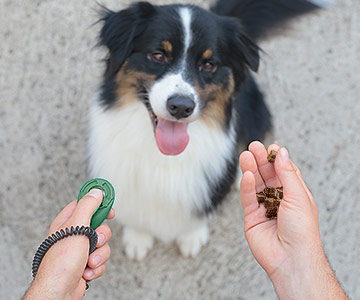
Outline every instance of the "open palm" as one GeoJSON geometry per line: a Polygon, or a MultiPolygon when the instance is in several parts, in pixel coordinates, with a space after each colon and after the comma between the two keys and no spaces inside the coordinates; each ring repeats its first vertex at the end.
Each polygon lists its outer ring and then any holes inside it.
{"type": "Polygon", "coordinates": [[[318,243],[320,239],[318,232],[318,218],[316,205],[299,172],[295,165],[287,158],[283,159],[277,157],[274,164],[267,162],[267,154],[272,150],[279,151],[280,147],[274,144],[267,149],[259,142],[254,142],[249,145],[249,150],[242,153],[240,157],[240,165],[243,173],[243,177],[240,186],[244,217],[244,227],[245,235],[254,256],[260,264],[270,276],[274,272],[284,263],[288,260],[294,257],[294,252],[300,252],[306,247],[310,246],[314,242],[318,243]],[[262,191],[265,186],[278,187],[283,185],[284,191],[284,198],[280,205],[277,219],[269,219],[265,217],[265,208],[257,202],[256,192],[262,191]]]}

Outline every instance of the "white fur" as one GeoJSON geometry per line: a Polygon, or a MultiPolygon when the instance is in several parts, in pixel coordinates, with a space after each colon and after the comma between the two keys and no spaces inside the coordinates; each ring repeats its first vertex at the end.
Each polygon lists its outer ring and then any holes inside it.
{"type": "Polygon", "coordinates": [[[131,228],[125,227],[124,230],[122,239],[125,246],[125,253],[130,259],[139,261],[143,259],[147,255],[148,251],[152,248],[154,243],[154,239],[149,233],[139,230],[135,230],[131,228]]]}
{"type": "Polygon", "coordinates": [[[183,65],[185,65],[186,58],[188,50],[191,44],[192,38],[191,26],[192,14],[191,9],[188,7],[183,7],[179,9],[179,14],[181,18],[183,28],[184,36],[184,40],[183,42],[184,46],[183,65]]]}
{"type": "Polygon", "coordinates": [[[155,83],[149,92],[149,98],[152,108],[157,116],[169,120],[178,121],[173,117],[171,116],[166,107],[167,100],[172,96],[177,94],[193,98],[195,103],[195,108],[193,113],[187,118],[182,121],[191,122],[195,120],[199,117],[200,107],[199,95],[192,85],[185,81],[187,53],[192,41],[191,23],[192,17],[191,9],[187,7],[181,7],[179,10],[183,30],[184,38],[183,43],[184,47],[184,51],[181,59],[181,63],[173,73],[170,73],[162,79],[155,83]]]}
{"type": "Polygon", "coordinates": [[[185,234],[204,226],[206,220],[197,217],[193,214],[196,209],[200,210],[209,203],[209,187],[205,176],[217,183],[225,171],[226,160],[231,157],[233,133],[232,129],[229,135],[220,129],[208,127],[199,120],[189,124],[188,129],[190,141],[184,152],[177,156],[164,156],[157,147],[152,126],[148,112],[143,103],[139,101],[121,108],[103,109],[95,101],[91,110],[91,116],[89,144],[90,153],[90,166],[92,175],[107,178],[114,184],[116,191],[116,200],[115,205],[116,219],[128,227],[146,232],[165,242],[172,241],[185,234]]]}
{"type": "Polygon", "coordinates": [[[155,83],[149,92],[149,98],[152,108],[157,116],[165,119],[177,121],[174,117],[171,116],[167,109],[166,104],[168,99],[172,96],[178,94],[192,97],[195,103],[195,107],[194,111],[188,118],[184,119],[187,123],[195,120],[198,118],[200,111],[199,96],[193,86],[186,82],[183,78],[181,74],[169,74],[162,79],[156,82],[155,83]]]}
{"type": "Polygon", "coordinates": [[[172,119],[166,108],[167,99],[176,94],[193,96],[196,106],[193,114],[186,119],[190,141],[184,152],[176,156],[166,156],[161,153],[156,144],[153,127],[147,110],[140,100],[121,108],[115,107],[104,111],[96,100],[92,106],[89,143],[90,155],[90,164],[92,175],[108,178],[114,185],[116,190],[116,200],[115,204],[116,218],[125,226],[123,240],[128,258],[141,260],[153,246],[153,236],[163,241],[168,242],[176,240],[183,256],[196,256],[203,245],[208,241],[209,233],[205,218],[198,218],[195,213],[211,205],[209,184],[217,183],[224,174],[227,161],[231,157],[235,134],[234,125],[232,123],[229,133],[224,132],[219,126],[206,124],[198,119],[200,112],[199,96],[193,86],[185,81],[187,52],[191,44],[191,9],[182,7],[179,12],[182,22],[184,34],[184,53],[178,69],[154,84],[149,92],[150,103],[156,115],[163,118],[172,119]]]}
{"type": "Polygon", "coordinates": [[[198,228],[188,233],[182,235],[178,237],[177,241],[180,250],[184,257],[195,257],[200,251],[202,246],[203,246],[208,242],[209,236],[209,231],[208,227],[205,225],[203,226],[198,228]]]}

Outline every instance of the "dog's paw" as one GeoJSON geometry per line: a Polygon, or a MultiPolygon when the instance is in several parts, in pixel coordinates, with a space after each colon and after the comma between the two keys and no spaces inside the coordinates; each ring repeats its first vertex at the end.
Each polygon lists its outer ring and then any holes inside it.
{"type": "Polygon", "coordinates": [[[209,238],[209,230],[206,224],[203,226],[195,230],[188,233],[182,235],[177,239],[177,243],[179,247],[181,254],[186,257],[192,257],[194,258],[200,251],[202,247],[203,246],[208,242],[209,238]]]}
{"type": "Polygon", "coordinates": [[[154,238],[149,234],[145,232],[125,227],[124,230],[122,239],[125,246],[125,252],[127,257],[132,260],[139,261],[145,258],[145,257],[152,248],[154,243],[154,238]]]}

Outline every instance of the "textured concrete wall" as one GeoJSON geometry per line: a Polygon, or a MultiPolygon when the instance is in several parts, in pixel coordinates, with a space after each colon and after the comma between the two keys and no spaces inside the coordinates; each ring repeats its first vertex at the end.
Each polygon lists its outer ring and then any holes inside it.
{"type": "MultiPolygon", "coordinates": [[[[101,61],[105,52],[94,47],[99,26],[90,26],[96,21],[95,2],[84,0],[30,1],[0,0],[0,212],[0,299],[18,299],[31,282],[31,263],[35,251],[47,233],[49,224],[62,207],[75,197],[79,187],[88,177],[86,159],[87,108],[98,83],[103,68],[101,61]]],[[[328,9],[299,19],[285,32],[260,44],[265,51],[258,78],[274,116],[275,138],[281,144],[287,146],[294,161],[298,164],[319,206],[322,239],[329,260],[344,288],[353,299],[360,299],[360,197],[360,181],[358,173],[360,168],[360,101],[360,2],[356,0],[342,0],[328,9]]],[[[211,241],[195,260],[181,258],[176,247],[157,244],[148,257],[141,263],[129,262],[124,256],[120,242],[121,228],[113,222],[112,256],[106,275],[92,284],[86,299],[275,299],[276,295],[266,275],[253,259],[243,235],[242,215],[238,194],[235,190],[211,222],[211,241]]],[[[112,9],[121,9],[132,1],[103,1],[112,9]]],[[[207,7],[208,2],[195,0],[190,2],[207,7]]]]}

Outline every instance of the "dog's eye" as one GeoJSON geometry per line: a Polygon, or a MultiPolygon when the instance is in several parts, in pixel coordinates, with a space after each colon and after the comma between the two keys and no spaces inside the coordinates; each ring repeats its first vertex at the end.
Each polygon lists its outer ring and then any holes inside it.
{"type": "Polygon", "coordinates": [[[209,72],[214,70],[215,68],[215,64],[211,61],[206,61],[202,62],[199,68],[200,71],[205,71],[209,72]]]}
{"type": "Polygon", "coordinates": [[[159,51],[156,51],[152,53],[152,59],[156,62],[165,63],[169,60],[168,59],[164,52],[159,51]]]}

